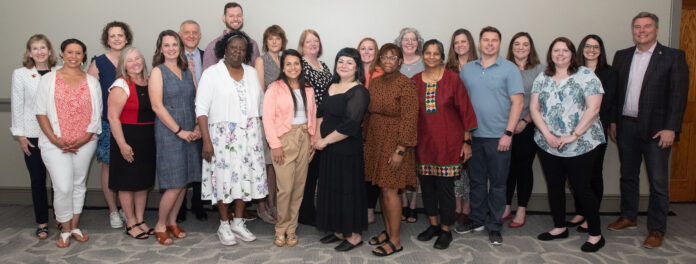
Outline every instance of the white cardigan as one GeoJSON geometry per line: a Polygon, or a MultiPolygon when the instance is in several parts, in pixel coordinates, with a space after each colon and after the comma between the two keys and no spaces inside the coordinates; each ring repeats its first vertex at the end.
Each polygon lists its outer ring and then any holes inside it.
{"type": "Polygon", "coordinates": [[[197,91],[195,104],[196,117],[203,116],[208,116],[208,123],[229,122],[246,125],[247,118],[256,117],[260,117],[262,113],[263,91],[256,71],[253,67],[243,64],[244,74],[240,84],[246,88],[246,107],[247,111],[246,116],[242,111],[240,105],[240,100],[235,85],[240,83],[231,78],[223,59],[216,64],[212,65],[203,72],[197,91]]]}
{"type": "MultiPolygon", "coordinates": [[[[61,137],[55,102],[54,98],[55,94],[56,72],[54,71],[42,76],[36,96],[36,115],[46,115],[50,122],[53,131],[56,137],[61,137]]],[[[101,88],[98,80],[87,73],[87,79],[90,92],[92,110],[90,122],[87,128],[87,132],[97,134],[101,134],[101,119],[102,109],[101,88]]],[[[49,146],[52,144],[44,133],[41,133],[39,140],[39,147],[49,146]]]]}
{"type": "MultiPolygon", "coordinates": [[[[14,70],[12,75],[11,94],[11,114],[12,118],[10,130],[13,136],[24,136],[30,138],[37,138],[42,134],[36,118],[36,95],[40,81],[42,77],[38,72],[35,67],[30,68],[22,67],[14,70]]],[[[51,71],[55,73],[56,67],[52,67],[51,71]]]]}

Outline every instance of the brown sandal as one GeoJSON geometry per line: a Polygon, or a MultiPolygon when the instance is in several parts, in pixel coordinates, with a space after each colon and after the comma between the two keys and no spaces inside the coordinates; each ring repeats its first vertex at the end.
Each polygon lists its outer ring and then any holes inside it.
{"type": "Polygon", "coordinates": [[[169,232],[171,232],[174,237],[180,239],[182,239],[186,237],[186,234],[184,230],[182,229],[177,225],[173,225],[171,226],[166,226],[166,230],[169,232]]]}
{"type": "Polygon", "coordinates": [[[173,240],[169,234],[170,233],[166,231],[164,232],[155,232],[155,236],[159,243],[166,246],[171,245],[173,244],[173,240]]]}

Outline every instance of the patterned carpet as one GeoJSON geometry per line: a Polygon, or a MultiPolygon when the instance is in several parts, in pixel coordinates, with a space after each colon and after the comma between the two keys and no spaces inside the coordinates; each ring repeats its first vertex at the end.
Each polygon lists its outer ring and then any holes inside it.
{"type": "MultiPolygon", "coordinates": [[[[696,263],[696,208],[696,204],[673,204],[671,209],[677,214],[668,218],[668,231],[664,245],[657,249],[646,249],[641,246],[646,234],[645,227],[645,215],[638,218],[639,229],[616,232],[602,229],[608,244],[597,253],[591,254],[581,252],[579,248],[587,237],[572,230],[569,239],[554,242],[541,242],[536,239],[536,235],[552,227],[550,215],[530,215],[525,226],[518,229],[503,228],[503,246],[490,246],[486,231],[463,235],[454,234],[454,241],[448,250],[437,250],[432,247],[434,240],[426,243],[419,241],[414,237],[428,226],[422,213],[417,224],[403,224],[402,241],[405,250],[387,258],[380,258],[371,254],[372,247],[366,244],[347,253],[340,253],[333,250],[335,244],[325,245],[317,242],[324,234],[311,227],[301,225],[298,230],[299,246],[278,248],[272,245],[273,227],[258,220],[247,222],[248,228],[258,236],[258,240],[250,243],[239,241],[236,246],[227,247],[220,244],[216,234],[218,223],[213,212],[209,212],[210,219],[205,222],[196,220],[189,214],[189,220],[181,224],[189,236],[168,247],[157,244],[155,239],[135,240],[125,235],[122,230],[111,229],[108,224],[107,211],[100,209],[86,210],[83,214],[82,229],[90,235],[90,241],[81,244],[74,240],[68,249],[59,249],[55,245],[58,236],[56,228],[51,226],[49,240],[39,240],[34,237],[33,212],[30,206],[0,205],[0,263],[242,263],[493,263],[696,263]]],[[[370,226],[368,231],[364,233],[363,241],[383,230],[380,222],[370,226]]],[[[146,211],[146,220],[154,225],[157,211],[146,211]]],[[[617,216],[602,216],[603,227],[617,216]]]]}

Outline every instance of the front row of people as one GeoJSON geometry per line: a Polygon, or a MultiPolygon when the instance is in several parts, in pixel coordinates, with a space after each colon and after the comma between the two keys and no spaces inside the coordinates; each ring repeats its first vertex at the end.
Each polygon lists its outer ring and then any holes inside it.
{"type": "MultiPolygon", "coordinates": [[[[215,45],[215,55],[221,60],[204,71],[198,84],[190,69],[178,33],[164,30],[158,37],[152,72],[148,79],[144,56],[134,47],[126,47],[119,55],[115,82],[109,87],[108,120],[112,131],[108,187],[117,191],[127,219],[126,234],[140,240],[154,235],[160,244],[169,245],[187,235],[175,222],[187,183],[201,180],[202,198],[216,204],[220,218],[218,236],[223,245],[236,245],[236,238],[249,242],[257,239],[246,227],[243,216],[244,202],[265,197],[268,193],[263,141],[267,139],[276,173],[278,217],[274,240],[276,246],[296,246],[299,240],[296,230],[308,167],[315,153],[320,154],[316,227],[331,234],[321,239],[322,244],[343,241],[334,249],[345,252],[363,244],[362,231],[367,229],[367,198],[365,180],[380,189],[385,230],[368,241],[377,256],[387,256],[403,250],[400,239],[401,207],[398,191],[420,180],[429,227],[417,236],[423,242],[437,237],[433,247],[444,250],[450,246],[455,218],[455,179],[463,170],[462,163],[472,158],[472,220],[455,230],[461,233],[486,229],[493,245],[502,244],[501,221],[505,213],[504,200],[513,131],[520,133],[532,121],[537,129],[533,136],[546,177],[554,228],[537,236],[544,241],[569,237],[565,218],[565,180],[569,180],[590,236],[580,249],[589,253],[599,250],[604,244],[598,215],[602,189],[593,172],[597,156],[603,156],[606,130],[599,118],[605,81],[595,75],[598,64],[583,66],[571,41],[560,36],[548,48],[546,69],[534,79],[529,96],[529,114],[522,115],[524,92],[518,67],[498,56],[501,34],[496,28],[486,27],[480,32],[481,59],[461,65],[459,76],[445,67],[443,43],[429,39],[422,47],[424,71],[408,78],[397,70],[404,61],[403,49],[391,43],[381,46],[374,62],[383,75],[371,76],[369,93],[360,53],[354,48],[344,48],[336,55],[333,75],[319,107],[315,101],[315,89],[306,78],[302,54],[294,50],[282,51],[279,78],[269,84],[265,96],[255,68],[248,65],[253,47],[247,35],[236,30],[226,34],[215,45]],[[152,229],[143,220],[147,190],[153,186],[156,173],[160,189],[166,189],[159,204],[159,220],[152,229]]],[[[68,39],[61,44],[62,69],[43,73],[36,92],[36,117],[40,130],[38,145],[55,190],[54,209],[60,232],[57,247],[68,247],[72,238],[83,243],[89,237],[77,227],[84,199],[87,170],[97,146],[96,137],[101,131],[102,96],[98,81],[80,69],[86,58],[86,46],[78,39],[68,39]]],[[[583,40],[583,59],[593,50],[598,37],[583,40]]],[[[50,49],[48,40],[37,35],[28,42],[28,48],[39,40],[50,49]]],[[[661,241],[665,225],[652,224],[662,229],[654,236],[661,241]]],[[[629,220],[621,219],[609,227],[622,230],[618,225],[629,220]]],[[[659,141],[663,149],[673,142],[659,141]]]]}

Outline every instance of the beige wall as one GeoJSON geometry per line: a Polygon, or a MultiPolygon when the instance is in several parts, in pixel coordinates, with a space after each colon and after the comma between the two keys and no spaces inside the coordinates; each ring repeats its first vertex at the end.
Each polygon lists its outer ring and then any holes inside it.
{"type": "MultiPolygon", "coordinates": [[[[610,62],[615,51],[632,45],[630,29],[630,19],[640,11],[650,11],[660,16],[662,29],[657,38],[664,44],[669,44],[669,28],[671,0],[586,0],[581,2],[573,0],[499,0],[493,1],[415,0],[393,1],[357,0],[349,1],[296,1],[266,0],[262,1],[240,1],[245,11],[245,31],[260,43],[264,29],[272,24],[282,25],[288,36],[290,48],[296,48],[300,32],[306,28],[313,28],[320,33],[324,47],[323,60],[333,66],[333,55],[341,48],[348,46],[354,47],[362,37],[371,36],[381,44],[393,41],[401,27],[410,26],[418,28],[425,39],[437,38],[449,46],[450,33],[463,26],[478,35],[480,28],[489,25],[498,27],[503,33],[503,57],[511,36],[518,31],[528,31],[533,37],[543,61],[550,41],[557,36],[565,36],[577,42],[586,34],[594,33],[604,37],[610,62]]],[[[105,52],[99,41],[102,27],[110,20],[119,20],[128,22],[134,32],[134,46],[139,47],[150,61],[158,32],[167,29],[178,30],[179,23],[186,19],[194,19],[201,24],[203,36],[201,43],[202,49],[224,29],[221,18],[224,1],[196,1],[132,0],[110,1],[97,0],[85,1],[70,0],[52,1],[27,0],[17,1],[0,1],[0,47],[0,84],[0,98],[9,98],[11,70],[20,66],[25,43],[29,36],[35,33],[44,33],[51,39],[56,50],[64,38],[75,37],[87,43],[89,57],[105,52]]],[[[9,132],[10,112],[0,112],[0,146],[3,150],[0,156],[0,188],[25,188],[29,186],[28,176],[17,142],[9,132]]],[[[610,144],[605,161],[605,194],[618,195],[618,158],[615,144],[610,144]]],[[[535,193],[545,193],[545,185],[538,162],[535,162],[535,193]]],[[[94,162],[87,182],[90,188],[99,188],[99,165],[94,162]]],[[[641,193],[647,193],[647,184],[641,184],[641,193]]]]}

